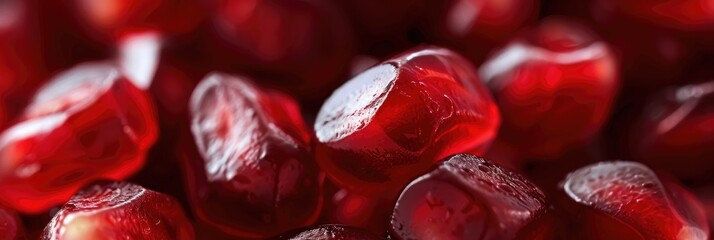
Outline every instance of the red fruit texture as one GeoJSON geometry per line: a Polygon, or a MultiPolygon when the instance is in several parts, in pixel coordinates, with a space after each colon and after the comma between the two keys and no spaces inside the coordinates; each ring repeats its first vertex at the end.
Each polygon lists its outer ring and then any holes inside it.
{"type": "Polygon", "coordinates": [[[347,226],[343,225],[320,225],[301,232],[290,237],[282,237],[278,239],[287,240],[375,240],[386,239],[382,237],[379,237],[361,229],[347,226]]]}
{"type": "Polygon", "coordinates": [[[679,177],[693,179],[711,177],[711,172],[714,168],[714,137],[714,81],[710,81],[673,88],[665,90],[651,100],[643,115],[633,125],[630,137],[630,145],[634,160],[642,161],[648,165],[667,170],[679,177]]]}
{"type": "Polygon", "coordinates": [[[482,158],[466,154],[460,154],[451,157],[439,165],[433,170],[411,182],[401,194],[392,214],[391,234],[398,239],[552,239],[554,225],[552,211],[542,191],[522,176],[500,167],[482,158]]]}
{"type": "Polygon", "coordinates": [[[323,105],[318,115],[314,126],[317,138],[317,161],[325,173],[337,184],[351,191],[373,194],[400,190],[412,179],[425,172],[440,160],[452,154],[465,152],[483,154],[493,139],[500,123],[500,116],[490,94],[480,81],[472,65],[459,55],[447,49],[435,47],[423,47],[405,52],[365,71],[337,89],[323,105]]]}
{"type": "Polygon", "coordinates": [[[308,226],[316,221],[322,206],[322,177],[313,161],[310,136],[300,114],[298,106],[291,98],[276,92],[260,89],[245,78],[221,73],[212,73],[199,83],[190,98],[191,129],[198,153],[187,157],[185,169],[188,185],[187,190],[194,213],[198,219],[224,232],[238,237],[259,238],[274,236],[288,230],[308,226]]]}
{"type": "Polygon", "coordinates": [[[0,205],[0,240],[9,240],[24,239],[26,238],[22,223],[17,214],[9,209],[8,209],[0,205]]]}
{"type": "Polygon", "coordinates": [[[106,62],[81,64],[56,76],[41,88],[25,111],[23,119],[0,134],[0,202],[23,213],[38,213],[65,202],[80,188],[90,182],[101,178],[116,179],[123,179],[135,172],[143,165],[146,152],[156,140],[158,134],[154,107],[148,95],[134,86],[113,64],[106,62]]]}
{"type": "Polygon", "coordinates": [[[147,189],[132,183],[103,181],[89,185],[78,192],[56,213],[41,235],[40,240],[79,240],[102,239],[161,239],[190,240],[195,238],[193,228],[177,201],[170,196],[147,189]]]}
{"type": "Polygon", "coordinates": [[[599,132],[609,115],[619,84],[616,61],[607,44],[599,40],[584,27],[575,23],[555,18],[544,20],[538,27],[512,42],[489,59],[480,69],[481,78],[492,88],[503,117],[503,125],[497,139],[515,148],[518,153],[534,158],[555,158],[571,147],[580,145],[589,141],[599,132]]]}
{"type": "Polygon", "coordinates": [[[338,80],[346,73],[354,49],[351,28],[341,12],[333,5],[332,1],[314,0],[214,0],[212,8],[213,31],[215,39],[209,44],[210,59],[221,61],[213,65],[225,65],[226,70],[241,69],[270,83],[300,98],[307,99],[319,99],[339,84],[338,80]]]}
{"type": "Polygon", "coordinates": [[[610,239],[614,236],[624,239],[707,239],[709,235],[709,228],[702,204],[694,195],[677,183],[667,178],[659,178],[652,170],[639,163],[633,162],[615,161],[617,162],[602,162],[581,168],[569,174],[561,184],[563,190],[571,200],[572,205],[570,211],[575,221],[581,223],[578,231],[580,239],[610,239]]]}

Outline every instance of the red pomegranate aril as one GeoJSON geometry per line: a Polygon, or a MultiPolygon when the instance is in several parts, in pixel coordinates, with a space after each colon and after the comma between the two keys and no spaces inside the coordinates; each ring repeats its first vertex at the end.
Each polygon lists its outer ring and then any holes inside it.
{"type": "Polygon", "coordinates": [[[168,195],[153,191],[131,183],[121,182],[102,181],[88,185],[75,194],[54,216],[50,222],[45,228],[40,239],[49,240],[112,239],[165,239],[188,240],[195,239],[193,228],[177,201],[168,195]]]}
{"type": "Polygon", "coordinates": [[[0,205],[0,240],[17,240],[26,238],[22,223],[17,214],[10,210],[0,205]]]}
{"type": "Polygon", "coordinates": [[[435,169],[411,182],[402,193],[397,202],[392,215],[391,232],[397,239],[549,239],[555,233],[548,230],[554,228],[550,207],[542,191],[525,178],[475,155],[461,154],[451,157],[438,165],[435,169]]]}
{"type": "Polygon", "coordinates": [[[302,99],[312,100],[321,98],[339,84],[338,79],[348,71],[348,65],[354,49],[351,29],[347,21],[330,0],[246,0],[242,1],[226,0],[212,0],[213,39],[206,43],[208,58],[220,60],[214,64],[226,70],[240,69],[254,76],[260,76],[261,80],[302,99]]]}
{"type": "Polygon", "coordinates": [[[714,126],[714,80],[665,90],[650,101],[643,115],[633,124],[630,136],[631,151],[634,159],[658,168],[665,169],[678,177],[687,178],[692,180],[711,177],[711,172],[714,168],[714,126]]]}
{"type": "Polygon", "coordinates": [[[369,196],[382,192],[397,191],[406,185],[410,180],[426,171],[444,157],[457,153],[466,152],[483,154],[495,135],[500,122],[499,113],[489,93],[479,80],[471,64],[451,50],[434,47],[426,47],[408,51],[369,69],[354,78],[335,91],[323,105],[316,119],[315,128],[317,139],[317,162],[334,182],[350,191],[365,193],[369,196]]]}
{"type": "Polygon", "coordinates": [[[204,6],[199,1],[193,0],[112,0],[99,2],[90,0],[74,0],[69,1],[70,9],[79,17],[81,22],[91,28],[97,33],[107,36],[112,36],[133,29],[152,29],[167,34],[185,34],[190,32],[197,28],[202,19],[205,14],[204,6]]]}
{"type": "Polygon", "coordinates": [[[322,206],[322,178],[312,158],[310,135],[301,117],[297,104],[290,98],[279,93],[260,89],[245,78],[221,73],[212,73],[199,83],[190,99],[191,130],[198,152],[186,154],[184,169],[188,180],[187,190],[193,210],[198,219],[221,231],[238,237],[255,238],[270,237],[292,229],[308,226],[316,221],[322,206]]]}
{"type": "Polygon", "coordinates": [[[579,231],[581,239],[611,239],[616,236],[629,236],[625,239],[707,239],[709,235],[709,229],[702,205],[690,192],[668,178],[660,178],[651,170],[640,163],[619,161],[621,162],[602,162],[581,168],[569,174],[562,183],[561,187],[570,199],[572,206],[570,211],[574,217],[573,221],[580,222],[579,231]]]}
{"type": "Polygon", "coordinates": [[[534,30],[515,40],[489,59],[480,69],[481,76],[492,88],[503,117],[503,125],[497,139],[515,148],[521,155],[536,158],[553,158],[559,156],[570,147],[577,146],[589,141],[597,133],[608,118],[619,84],[616,61],[607,44],[599,40],[582,26],[564,19],[551,18],[544,21],[534,30]]]}
{"type": "Polygon", "coordinates": [[[57,76],[42,87],[26,110],[23,119],[0,134],[0,202],[23,213],[39,213],[68,200],[79,188],[92,181],[103,178],[114,179],[123,179],[135,172],[143,165],[145,153],[158,136],[154,107],[147,94],[137,89],[112,63],[88,63],[79,65],[57,76]]]}
{"type": "Polygon", "coordinates": [[[278,238],[285,240],[382,240],[386,238],[380,237],[361,229],[343,225],[334,225],[319,225],[290,236],[285,236],[278,238]]]}

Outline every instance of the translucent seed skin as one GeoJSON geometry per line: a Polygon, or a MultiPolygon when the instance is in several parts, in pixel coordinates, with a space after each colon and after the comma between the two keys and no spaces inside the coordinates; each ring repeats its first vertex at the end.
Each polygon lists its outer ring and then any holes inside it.
{"type": "Polygon", "coordinates": [[[335,91],[325,103],[319,113],[314,126],[317,138],[317,163],[334,182],[348,190],[372,195],[380,192],[397,191],[406,185],[408,181],[423,173],[444,157],[461,152],[483,154],[495,136],[500,122],[500,115],[488,91],[480,81],[473,66],[457,54],[447,49],[435,47],[423,47],[410,50],[392,58],[358,75],[335,91]]]}
{"type": "Polygon", "coordinates": [[[435,169],[411,182],[402,193],[393,211],[390,232],[398,239],[550,239],[555,235],[552,211],[542,191],[525,178],[479,157],[466,154],[460,154],[451,157],[439,165],[435,169]]]}
{"type": "Polygon", "coordinates": [[[217,230],[236,237],[253,238],[265,238],[274,236],[288,230],[307,226],[315,222],[322,207],[322,177],[313,159],[310,135],[303,121],[297,104],[289,97],[279,93],[259,88],[244,77],[218,73],[212,73],[199,83],[190,98],[191,131],[194,143],[184,143],[183,167],[187,182],[187,192],[193,211],[199,220],[217,230]]]}
{"type": "Polygon", "coordinates": [[[78,192],[56,213],[41,235],[40,239],[47,240],[120,239],[165,239],[190,240],[195,239],[192,225],[185,215],[179,203],[170,196],[149,190],[134,184],[123,182],[100,181],[89,185],[78,192]]]}
{"type": "Polygon", "coordinates": [[[80,188],[90,182],[100,179],[122,180],[137,171],[144,165],[146,153],[157,139],[158,131],[155,108],[148,94],[131,83],[113,63],[107,62],[81,64],[56,76],[41,88],[27,107],[21,121],[5,130],[0,136],[0,202],[24,213],[38,213],[65,202],[80,188]]]}
{"type": "Polygon", "coordinates": [[[702,204],[687,190],[672,180],[659,178],[654,172],[642,164],[634,162],[616,161],[614,162],[603,162],[587,166],[570,173],[562,183],[563,190],[574,204],[575,211],[580,212],[578,221],[582,221],[583,235],[590,233],[599,233],[591,236],[586,236],[586,239],[607,239],[608,234],[602,232],[617,232],[642,239],[707,239],[709,235],[709,229],[702,204]]]}

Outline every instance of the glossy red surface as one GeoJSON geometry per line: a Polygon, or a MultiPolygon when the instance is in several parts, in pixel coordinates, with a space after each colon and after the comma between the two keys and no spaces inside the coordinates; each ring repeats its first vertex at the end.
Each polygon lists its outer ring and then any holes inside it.
{"type": "Polygon", "coordinates": [[[50,222],[45,228],[40,239],[48,240],[123,239],[162,239],[189,240],[195,238],[193,228],[178,203],[170,196],[150,190],[134,184],[123,182],[111,182],[107,181],[92,184],[79,191],[56,213],[50,222]]]}
{"type": "Polygon", "coordinates": [[[158,136],[154,107],[147,94],[139,90],[133,85],[110,63],[88,63],[79,65],[58,75],[41,88],[27,108],[21,121],[4,131],[0,138],[0,202],[25,213],[38,213],[65,202],[81,187],[91,181],[102,178],[115,179],[122,179],[137,171],[143,165],[145,153],[158,136]]]}
{"type": "Polygon", "coordinates": [[[438,161],[449,155],[464,152],[483,154],[493,138],[500,123],[500,117],[489,93],[479,80],[473,67],[459,55],[447,49],[432,47],[411,50],[367,70],[342,86],[325,102],[316,119],[315,128],[317,139],[317,161],[328,176],[337,184],[351,191],[367,193],[374,193],[398,190],[413,178],[425,172],[438,161]]]}
{"type": "Polygon", "coordinates": [[[551,210],[542,191],[523,177],[476,156],[465,154],[460,154],[449,158],[435,169],[411,182],[401,194],[392,215],[391,232],[397,239],[549,239],[555,234],[547,230],[555,226],[548,222],[551,210]],[[533,232],[533,228],[539,231],[533,232]]]}
{"type": "Polygon", "coordinates": [[[570,210],[576,221],[584,223],[580,224],[579,239],[610,239],[614,236],[621,236],[625,239],[707,239],[709,235],[709,228],[701,202],[682,186],[670,179],[660,178],[652,171],[644,165],[633,162],[602,162],[581,168],[569,174],[563,181],[561,187],[574,204],[570,210]]]}
{"type": "Polygon", "coordinates": [[[379,240],[384,238],[374,235],[366,231],[356,228],[344,225],[319,225],[311,228],[307,230],[302,231],[290,237],[284,237],[278,238],[285,240],[379,240]]]}
{"type": "Polygon", "coordinates": [[[619,86],[617,63],[607,44],[597,39],[584,26],[560,19],[548,19],[541,23],[538,27],[515,40],[493,56],[480,68],[481,77],[492,89],[503,117],[503,125],[497,139],[509,145],[520,155],[535,158],[551,158],[559,156],[568,148],[586,143],[596,135],[608,118],[619,86]]]}
{"type": "Polygon", "coordinates": [[[300,115],[298,106],[292,99],[279,93],[260,89],[245,78],[221,73],[211,73],[195,89],[190,101],[191,127],[198,153],[187,155],[185,170],[188,181],[187,191],[194,213],[198,219],[224,232],[238,237],[255,238],[274,236],[288,230],[308,226],[316,221],[322,206],[322,180],[319,171],[313,162],[310,135],[300,115]]]}
{"type": "Polygon", "coordinates": [[[629,138],[634,160],[641,161],[651,166],[667,170],[680,177],[692,179],[711,177],[711,173],[714,168],[714,140],[714,81],[688,85],[665,90],[652,99],[643,114],[632,126],[629,138]]]}
{"type": "Polygon", "coordinates": [[[329,89],[336,87],[347,70],[354,49],[351,29],[346,19],[330,1],[316,0],[247,0],[243,1],[215,0],[212,7],[212,21],[213,39],[207,44],[208,52],[207,59],[214,61],[223,69],[230,71],[240,69],[252,75],[258,76],[266,82],[299,98],[308,99],[319,99],[329,93],[329,89]]]}

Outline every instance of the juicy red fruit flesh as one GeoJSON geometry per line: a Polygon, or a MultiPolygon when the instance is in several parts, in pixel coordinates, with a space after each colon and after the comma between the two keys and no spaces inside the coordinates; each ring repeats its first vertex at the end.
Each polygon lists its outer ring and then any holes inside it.
{"type": "Polygon", "coordinates": [[[41,240],[117,239],[170,239],[185,240],[194,239],[193,227],[184,214],[179,203],[170,196],[149,190],[134,184],[123,182],[111,182],[107,181],[92,184],[82,189],[69,200],[54,216],[42,233],[41,240]]]}
{"type": "Polygon", "coordinates": [[[80,65],[56,77],[41,89],[27,108],[21,121],[8,129],[0,135],[0,181],[0,201],[5,204],[24,213],[37,213],[63,203],[83,185],[100,178],[122,179],[137,171],[143,165],[145,152],[154,142],[157,137],[157,129],[153,106],[147,95],[133,85],[110,63],[94,63],[80,65]]]}
{"type": "Polygon", "coordinates": [[[240,237],[270,237],[290,229],[311,225],[317,218],[322,205],[321,189],[322,181],[317,168],[312,161],[309,133],[300,115],[299,109],[293,100],[279,93],[260,89],[245,79],[220,73],[209,74],[196,88],[190,100],[191,128],[198,152],[194,155],[188,154],[185,169],[188,182],[188,194],[194,212],[198,219],[226,233],[240,237]]]}
{"type": "Polygon", "coordinates": [[[523,177],[476,156],[461,153],[450,158],[428,173],[411,182],[401,194],[392,215],[391,233],[399,239],[513,239],[517,238],[532,239],[548,239],[554,233],[548,229],[554,228],[550,209],[543,192],[523,177]]]}
{"type": "Polygon", "coordinates": [[[373,194],[379,192],[398,191],[410,180],[429,169],[436,162],[449,155],[464,152],[482,154],[490,144],[500,123],[500,117],[489,93],[479,80],[472,66],[464,59],[450,50],[433,47],[427,47],[408,51],[367,70],[354,78],[335,91],[322,107],[316,119],[315,128],[317,139],[317,162],[335,183],[351,191],[373,194]]]}
{"type": "Polygon", "coordinates": [[[615,59],[607,44],[597,39],[582,26],[560,19],[547,19],[536,28],[515,40],[489,59],[480,70],[481,76],[492,88],[503,117],[503,124],[498,139],[517,149],[520,154],[537,158],[552,158],[558,156],[571,147],[580,145],[590,140],[601,128],[607,119],[618,88],[617,69],[615,59]]]}
{"type": "Polygon", "coordinates": [[[582,222],[578,233],[586,239],[611,239],[613,235],[608,233],[615,233],[619,236],[628,236],[628,239],[706,239],[709,235],[709,228],[702,205],[692,194],[677,183],[668,179],[660,178],[652,171],[644,165],[633,162],[603,162],[581,168],[569,174],[562,183],[562,188],[571,201],[570,212],[576,217],[573,221],[582,222]]]}

